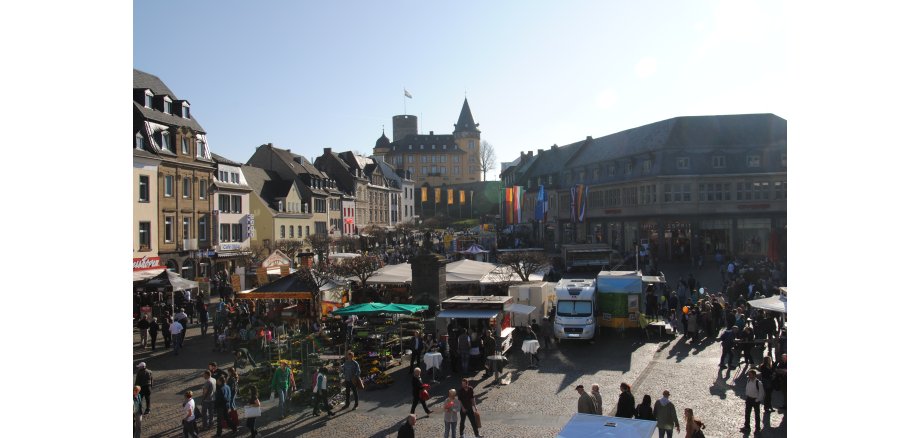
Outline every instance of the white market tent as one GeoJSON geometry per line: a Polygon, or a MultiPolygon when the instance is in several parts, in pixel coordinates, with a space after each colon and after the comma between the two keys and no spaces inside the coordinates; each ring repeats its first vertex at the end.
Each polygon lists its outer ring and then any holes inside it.
{"type": "Polygon", "coordinates": [[[476,283],[480,283],[484,277],[493,272],[499,266],[495,264],[464,259],[459,261],[446,264],[446,280],[448,284],[476,283]]]}
{"type": "Polygon", "coordinates": [[[781,293],[767,298],[752,300],[748,302],[751,307],[762,309],[775,312],[779,312],[785,314],[787,313],[787,292],[785,287],[780,288],[781,293]]]}
{"type": "MultiPolygon", "coordinates": [[[[519,276],[511,271],[509,267],[491,263],[468,260],[462,260],[446,264],[446,284],[486,284],[508,282],[520,282],[519,276]]],[[[411,264],[409,262],[395,265],[387,265],[379,269],[366,281],[370,284],[411,284],[412,280],[411,264]]],[[[530,281],[542,281],[543,276],[539,274],[534,274],[530,276],[530,281]]]]}
{"type": "Polygon", "coordinates": [[[642,420],[598,415],[576,413],[556,436],[558,438],[586,438],[595,437],[628,438],[651,438],[657,426],[657,421],[642,420]]]}
{"type": "Polygon", "coordinates": [[[400,264],[384,266],[376,271],[372,276],[367,279],[367,283],[372,284],[398,284],[411,283],[412,279],[412,274],[411,265],[408,262],[400,264]]]}

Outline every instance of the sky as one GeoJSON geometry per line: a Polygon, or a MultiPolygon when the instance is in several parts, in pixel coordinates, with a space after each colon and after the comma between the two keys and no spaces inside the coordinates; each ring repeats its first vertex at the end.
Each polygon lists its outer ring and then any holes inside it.
{"type": "MultiPolygon", "coordinates": [[[[586,1],[346,2],[134,1],[133,67],[160,77],[180,99],[189,100],[192,113],[207,132],[211,151],[244,163],[259,144],[270,143],[314,158],[326,147],[370,153],[382,129],[392,141],[392,116],[406,113],[419,116],[419,133],[451,134],[466,96],[483,139],[495,147],[499,163],[511,161],[521,153],[601,136],[679,116],[770,112],[786,119],[786,37],[782,3],[775,2],[705,0],[689,2],[586,1]]],[[[487,176],[496,180],[499,166],[487,176]]]]}

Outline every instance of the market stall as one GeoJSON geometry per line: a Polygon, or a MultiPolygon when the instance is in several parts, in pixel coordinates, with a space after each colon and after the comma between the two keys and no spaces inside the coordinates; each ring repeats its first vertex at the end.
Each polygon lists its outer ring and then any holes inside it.
{"type": "Polygon", "coordinates": [[[651,438],[657,426],[656,421],[634,419],[590,414],[575,413],[558,434],[556,438],[575,438],[598,437],[623,438],[651,438]]]}
{"type": "Polygon", "coordinates": [[[428,310],[428,305],[369,303],[364,303],[345,307],[335,310],[333,314],[339,316],[345,316],[356,315],[364,317],[364,324],[355,325],[354,336],[349,347],[355,354],[355,359],[360,365],[363,381],[367,389],[375,389],[389,385],[394,380],[384,371],[400,363],[396,358],[402,356],[402,344],[404,339],[402,325],[399,321],[401,315],[409,315],[428,310]]]}

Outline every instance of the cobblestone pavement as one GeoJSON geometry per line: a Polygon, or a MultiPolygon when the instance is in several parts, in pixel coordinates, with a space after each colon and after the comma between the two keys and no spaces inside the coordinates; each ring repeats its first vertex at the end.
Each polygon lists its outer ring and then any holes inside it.
{"type": "MultiPolygon", "coordinates": [[[[483,425],[482,434],[487,437],[554,437],[576,410],[576,385],[598,383],[604,398],[604,411],[610,415],[615,411],[619,383],[631,383],[637,403],[645,393],[659,399],[663,390],[668,389],[681,417],[684,408],[690,407],[706,425],[706,435],[711,437],[744,436],[738,431],[744,420],[743,386],[745,367],[730,371],[718,369],[720,344],[707,339],[693,345],[682,339],[647,339],[639,333],[622,335],[604,330],[595,344],[571,342],[540,351],[541,363],[537,369],[527,369],[527,359],[517,350],[507,368],[512,383],[498,387],[480,373],[474,379],[483,425]]],[[[337,406],[334,417],[312,417],[310,409],[296,409],[281,421],[275,402],[263,402],[263,415],[258,421],[261,436],[272,437],[320,436],[327,437],[394,437],[411,406],[409,373],[405,365],[389,371],[397,381],[387,389],[362,392],[358,410],[340,411],[337,406]]],[[[178,357],[160,350],[143,352],[135,346],[134,364],[144,360],[155,377],[152,412],[144,418],[144,437],[180,437],[179,413],[183,391],[192,390],[198,394],[201,384],[200,374],[213,359],[222,369],[231,366],[231,354],[211,352],[210,337],[202,338],[194,326],[185,349],[178,357]]],[[[439,410],[449,388],[459,388],[459,377],[451,376],[432,385],[431,416],[426,418],[421,407],[417,409],[416,437],[438,437],[443,435],[444,424],[439,410]]],[[[786,436],[785,410],[779,410],[763,418],[765,438],[786,436]]],[[[711,268],[693,273],[705,286],[718,287],[718,272],[711,268]]],[[[688,272],[677,266],[665,266],[664,270],[672,282],[688,272]]],[[[779,392],[774,394],[774,406],[786,405],[779,392]]],[[[201,432],[202,437],[216,436],[215,429],[201,432]]],[[[235,436],[248,436],[248,431],[242,426],[235,436]]],[[[467,436],[473,435],[468,424],[467,436]]]]}

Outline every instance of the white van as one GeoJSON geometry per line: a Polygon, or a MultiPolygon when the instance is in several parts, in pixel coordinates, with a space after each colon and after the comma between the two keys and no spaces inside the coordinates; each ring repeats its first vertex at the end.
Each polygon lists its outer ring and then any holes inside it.
{"type": "Polygon", "coordinates": [[[556,298],[556,309],[554,325],[554,334],[557,339],[582,339],[589,340],[594,338],[596,332],[597,322],[595,316],[597,307],[596,298],[596,283],[594,279],[562,279],[556,286],[555,290],[556,298]]]}

